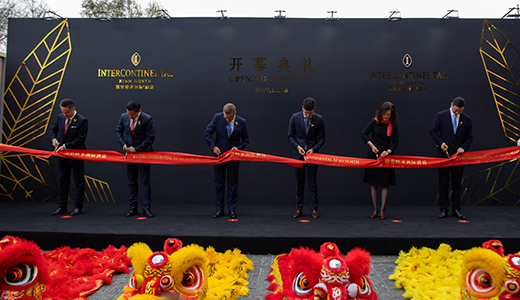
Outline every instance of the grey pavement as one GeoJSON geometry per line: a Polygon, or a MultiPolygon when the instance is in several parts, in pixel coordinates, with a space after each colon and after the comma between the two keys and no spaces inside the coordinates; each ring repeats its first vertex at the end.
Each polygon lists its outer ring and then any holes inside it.
{"type": "MultiPolygon", "coordinates": [[[[394,272],[396,256],[383,256],[373,255],[370,278],[372,281],[379,300],[385,300],[404,299],[402,296],[404,290],[397,289],[394,282],[387,278],[394,272]]],[[[252,261],[255,269],[249,273],[249,295],[243,297],[239,297],[238,300],[262,300],[268,293],[267,288],[270,284],[267,280],[271,265],[276,255],[252,255],[246,254],[248,258],[252,261]]],[[[90,300],[115,300],[123,293],[123,288],[128,282],[130,274],[118,274],[114,276],[112,284],[104,286],[89,297],[90,300]]]]}

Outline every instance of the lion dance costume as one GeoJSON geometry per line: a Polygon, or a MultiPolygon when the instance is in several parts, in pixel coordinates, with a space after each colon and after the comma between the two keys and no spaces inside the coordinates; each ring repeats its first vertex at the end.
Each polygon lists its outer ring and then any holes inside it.
{"type": "Polygon", "coordinates": [[[482,248],[473,248],[467,251],[464,256],[461,280],[462,284],[461,295],[463,300],[474,300],[478,299],[495,300],[520,300],[520,252],[515,254],[504,255],[503,244],[497,240],[492,240],[484,243],[482,248]]]}
{"type": "Polygon", "coordinates": [[[177,239],[167,239],[164,244],[163,251],[153,252],[148,245],[141,243],[136,243],[129,247],[127,253],[131,260],[134,270],[128,283],[118,300],[150,300],[169,299],[184,300],[215,299],[235,299],[240,296],[247,295],[248,291],[246,278],[249,271],[253,269],[252,262],[237,249],[233,251],[229,250],[225,253],[218,253],[210,246],[206,251],[197,245],[182,246],[182,242],[177,239]]]}
{"type": "Polygon", "coordinates": [[[49,280],[49,276],[46,264],[41,254],[41,251],[35,243],[15,237],[5,236],[0,242],[0,278],[4,278],[0,282],[0,300],[11,300],[15,299],[26,300],[41,300],[43,292],[45,291],[45,285],[49,280]]]}
{"type": "Polygon", "coordinates": [[[325,243],[320,248],[320,253],[306,248],[292,249],[289,254],[282,254],[276,257],[272,265],[268,280],[272,283],[268,288],[271,292],[264,298],[268,300],[302,300],[306,299],[323,300],[337,300],[362,299],[375,300],[377,297],[369,277],[371,258],[368,252],[359,248],[355,248],[343,256],[335,243],[325,243]]]}

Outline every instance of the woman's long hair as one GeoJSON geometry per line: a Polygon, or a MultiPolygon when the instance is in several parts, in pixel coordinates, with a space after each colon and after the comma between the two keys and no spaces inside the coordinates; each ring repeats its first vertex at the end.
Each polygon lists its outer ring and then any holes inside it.
{"type": "Polygon", "coordinates": [[[393,103],[385,100],[376,112],[376,116],[375,117],[378,121],[378,122],[382,121],[382,116],[385,112],[389,110],[392,112],[391,115],[390,120],[392,123],[392,125],[397,125],[399,121],[398,115],[397,115],[395,107],[393,103]]]}

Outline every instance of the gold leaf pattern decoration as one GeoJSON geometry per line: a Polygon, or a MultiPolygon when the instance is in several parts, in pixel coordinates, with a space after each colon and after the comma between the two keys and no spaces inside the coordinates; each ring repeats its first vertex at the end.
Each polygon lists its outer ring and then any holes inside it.
{"type": "Polygon", "coordinates": [[[485,19],[483,27],[480,48],[480,52],[482,60],[498,112],[505,136],[516,143],[520,136],[520,91],[519,87],[520,67],[519,57],[520,52],[514,44],[496,27],[485,19]]]}
{"type": "MultiPolygon", "coordinates": [[[[505,137],[516,142],[520,136],[520,92],[518,79],[520,75],[519,57],[520,52],[507,37],[496,27],[487,20],[484,20],[480,46],[479,50],[497,109],[505,137]]],[[[505,205],[518,205],[520,201],[517,201],[519,195],[514,188],[519,182],[518,171],[519,160],[514,159],[491,167],[473,174],[464,177],[462,181],[463,194],[461,199],[468,205],[483,205],[489,202],[505,205]]]]}
{"type": "Polygon", "coordinates": [[[4,143],[16,146],[22,146],[45,134],[65,71],[72,50],[67,20],[64,20],[46,35],[42,40],[24,60],[6,89],[4,96],[4,113],[3,117],[4,125],[2,133],[4,143]]]}
{"type": "MultiPolygon", "coordinates": [[[[22,146],[42,136],[46,133],[52,112],[71,52],[71,44],[68,26],[68,20],[63,20],[46,35],[27,56],[22,62],[6,89],[4,95],[4,106],[2,135],[4,143],[17,146],[22,146]]],[[[0,195],[7,196],[13,200],[21,196],[34,200],[36,195],[44,201],[53,197],[59,192],[53,170],[53,164],[48,160],[28,155],[9,152],[3,152],[1,157],[2,165],[2,183],[0,191],[0,195]],[[53,178],[53,185],[47,184],[46,179],[53,178]],[[18,189],[21,195],[15,193],[18,189]]]]}
{"type": "MultiPolygon", "coordinates": [[[[23,61],[4,92],[3,137],[3,142],[10,145],[22,146],[44,135],[47,131],[50,119],[72,50],[67,18],[50,31],[27,56],[23,61]]],[[[0,196],[5,196],[13,200],[21,198],[45,201],[54,197],[58,194],[57,176],[55,176],[56,164],[46,159],[34,156],[9,152],[3,152],[1,157],[2,169],[0,191],[0,196]]],[[[85,175],[86,183],[86,194],[87,200],[104,201],[114,200],[108,183],[85,175]]]]}
{"type": "Polygon", "coordinates": [[[114,203],[115,201],[113,195],[107,182],[102,181],[89,176],[85,176],[86,194],[86,200],[90,202],[92,200],[95,202],[101,201],[102,202],[110,202],[110,198],[114,203]]]}

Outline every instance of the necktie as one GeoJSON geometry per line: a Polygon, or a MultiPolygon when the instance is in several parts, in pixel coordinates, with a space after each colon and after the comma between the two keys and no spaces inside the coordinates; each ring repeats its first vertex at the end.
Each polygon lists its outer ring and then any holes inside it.
{"type": "Polygon", "coordinates": [[[132,135],[134,132],[135,124],[135,120],[133,119],[131,119],[130,128],[132,135]]]}
{"type": "Polygon", "coordinates": [[[227,130],[228,138],[230,137],[232,132],[231,131],[231,124],[229,123],[228,122],[226,126],[227,130]]]}
{"type": "Polygon", "coordinates": [[[454,115],[453,122],[453,129],[455,135],[457,128],[457,117],[458,116],[454,115]]]}
{"type": "Polygon", "coordinates": [[[310,124],[310,118],[306,118],[306,122],[305,126],[306,134],[307,135],[309,130],[310,124]]]}
{"type": "Polygon", "coordinates": [[[64,134],[66,134],[68,128],[70,123],[70,119],[67,118],[65,124],[64,130],[64,134]]]}

